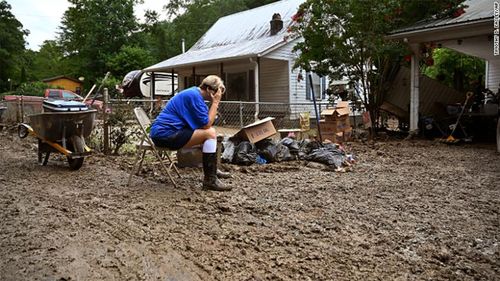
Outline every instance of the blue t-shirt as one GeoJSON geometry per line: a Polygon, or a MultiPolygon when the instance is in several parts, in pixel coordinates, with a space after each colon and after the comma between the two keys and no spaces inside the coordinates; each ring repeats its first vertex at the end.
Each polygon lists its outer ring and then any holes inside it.
{"type": "Polygon", "coordinates": [[[200,91],[197,87],[192,87],[182,91],[170,99],[166,106],[158,116],[151,126],[150,136],[153,138],[165,138],[184,128],[189,128],[194,131],[207,125],[209,121],[208,110],[200,91]]]}

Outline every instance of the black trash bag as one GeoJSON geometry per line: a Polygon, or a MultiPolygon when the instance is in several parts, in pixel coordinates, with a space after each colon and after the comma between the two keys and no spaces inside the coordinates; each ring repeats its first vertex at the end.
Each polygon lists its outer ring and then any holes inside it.
{"type": "Polygon", "coordinates": [[[301,142],[300,141],[299,148],[298,159],[300,159],[302,160],[314,150],[319,148],[321,147],[321,143],[317,141],[312,141],[308,139],[306,139],[301,142]]]}
{"type": "Polygon", "coordinates": [[[233,158],[233,163],[236,164],[241,165],[245,165],[247,166],[256,163],[257,157],[256,149],[254,145],[251,143],[247,141],[243,141],[236,146],[235,151],[233,158]]]}
{"type": "Polygon", "coordinates": [[[264,139],[256,143],[257,151],[257,153],[269,163],[276,162],[276,156],[278,152],[278,149],[276,145],[272,140],[268,139],[264,139]]]}
{"type": "Polygon", "coordinates": [[[295,140],[291,138],[285,137],[287,138],[284,138],[279,142],[289,148],[290,153],[295,154],[295,155],[299,153],[300,147],[299,143],[295,140]]]}
{"type": "Polygon", "coordinates": [[[296,156],[292,155],[289,148],[286,146],[280,143],[278,144],[277,145],[277,151],[278,151],[275,158],[277,162],[284,161],[289,161],[296,160],[296,156]]]}
{"type": "Polygon", "coordinates": [[[339,150],[332,150],[331,147],[322,147],[312,151],[310,154],[306,155],[304,159],[310,161],[317,162],[325,164],[329,166],[333,166],[337,168],[341,167],[345,159],[345,155],[339,150]]]}
{"type": "Polygon", "coordinates": [[[327,144],[323,144],[323,148],[327,150],[328,151],[336,153],[343,153],[340,149],[339,151],[338,145],[333,143],[325,143],[327,144]]]}
{"type": "Polygon", "coordinates": [[[280,143],[275,143],[269,139],[264,139],[266,140],[259,141],[256,145],[258,149],[257,151],[260,156],[265,159],[268,163],[286,161],[295,160],[295,158],[290,152],[288,147],[280,143]]]}
{"type": "Polygon", "coordinates": [[[222,142],[223,150],[221,156],[221,161],[225,163],[230,163],[234,160],[233,159],[235,153],[235,149],[236,145],[235,144],[232,140],[228,139],[222,142]]]}

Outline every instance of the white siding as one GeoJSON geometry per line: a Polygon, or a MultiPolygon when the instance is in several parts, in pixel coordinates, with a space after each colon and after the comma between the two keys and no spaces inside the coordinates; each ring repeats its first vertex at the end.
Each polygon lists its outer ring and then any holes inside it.
{"type": "Polygon", "coordinates": [[[486,87],[488,88],[495,93],[498,91],[500,82],[500,60],[489,60],[487,64],[488,67],[487,72],[487,79],[488,79],[486,87]]]}
{"type": "Polygon", "coordinates": [[[268,58],[280,60],[292,60],[296,57],[292,50],[298,41],[299,40],[294,40],[269,53],[263,57],[268,58]]]}
{"type": "Polygon", "coordinates": [[[289,78],[288,61],[267,59],[260,59],[260,102],[278,102],[289,103],[289,78]]]}
{"type": "Polygon", "coordinates": [[[310,100],[306,100],[306,85],[305,80],[306,76],[304,71],[302,71],[302,75],[303,79],[300,81],[298,81],[299,69],[292,69],[295,62],[296,54],[292,51],[298,40],[294,40],[289,43],[269,53],[264,57],[280,60],[285,60],[287,64],[286,67],[288,68],[287,72],[289,73],[288,81],[289,95],[287,102],[293,103],[297,103],[310,102],[310,100]]]}
{"type": "MultiPolygon", "coordinates": [[[[312,119],[315,115],[314,104],[312,100],[306,98],[306,79],[308,79],[307,73],[303,70],[296,69],[292,69],[293,67],[294,61],[290,61],[290,68],[291,72],[290,77],[290,103],[295,104],[295,105],[291,107],[292,119],[298,118],[298,114],[302,112],[309,112],[312,119]],[[300,80],[299,77],[299,73],[301,74],[300,80]]],[[[323,99],[319,100],[317,98],[318,111],[320,111],[326,107],[328,96],[323,99]]],[[[328,87],[329,81],[328,76],[326,79],[326,84],[328,87]]]]}
{"type": "MultiPolygon", "coordinates": [[[[312,100],[306,99],[306,82],[307,76],[304,70],[297,69],[293,69],[293,68],[297,54],[293,52],[293,47],[300,41],[304,39],[300,38],[289,42],[289,43],[271,52],[264,57],[282,60],[287,60],[288,64],[289,80],[289,99],[285,102],[295,103],[299,103],[312,104],[312,100]],[[302,79],[299,79],[299,73],[301,73],[302,79]]],[[[328,79],[327,77],[326,85],[328,85],[328,79]]],[[[327,99],[323,99],[324,102],[327,99]]]]}
{"type": "Polygon", "coordinates": [[[276,59],[287,60],[288,64],[289,72],[289,87],[290,91],[289,96],[289,103],[310,103],[311,100],[306,99],[306,80],[307,76],[305,71],[298,69],[299,68],[293,69],[293,68],[297,55],[292,51],[297,42],[303,39],[296,39],[266,55],[265,58],[272,58],[276,59]],[[299,73],[301,73],[302,78],[303,79],[299,80],[299,73]]]}
{"type": "Polygon", "coordinates": [[[290,61],[290,89],[290,101],[291,103],[295,103],[310,102],[310,100],[306,100],[306,75],[305,71],[297,69],[293,69],[293,67],[294,61],[290,61]],[[301,77],[298,76],[300,75],[301,77]]]}

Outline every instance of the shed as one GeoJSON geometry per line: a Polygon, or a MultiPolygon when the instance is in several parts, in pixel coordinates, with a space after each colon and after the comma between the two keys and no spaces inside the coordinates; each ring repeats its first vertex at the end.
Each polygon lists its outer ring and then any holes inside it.
{"type": "MultiPolygon", "coordinates": [[[[291,38],[288,28],[293,24],[292,17],[296,13],[299,6],[305,0],[283,0],[249,10],[222,17],[186,52],[146,68],[142,71],[149,72],[160,72],[177,73],[179,78],[179,88],[182,89],[199,84],[206,75],[215,74],[220,75],[225,82],[227,90],[222,100],[235,101],[297,103],[309,103],[311,97],[307,94],[310,86],[306,79],[307,75],[303,70],[293,68],[296,56],[292,49],[301,38],[291,38]]],[[[325,99],[323,93],[327,86],[327,79],[313,74],[313,85],[317,99],[325,99]]]]}
{"type": "Polygon", "coordinates": [[[83,83],[80,81],[76,79],[68,77],[64,75],[60,75],[55,77],[43,79],[42,82],[47,83],[48,87],[59,88],[63,88],[63,89],[72,91],[79,94],[81,92],[83,83]]]}

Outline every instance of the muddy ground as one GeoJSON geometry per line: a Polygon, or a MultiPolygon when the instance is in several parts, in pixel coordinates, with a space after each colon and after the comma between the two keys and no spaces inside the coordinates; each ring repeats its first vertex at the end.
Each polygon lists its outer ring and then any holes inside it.
{"type": "Polygon", "coordinates": [[[135,177],[131,187],[125,186],[132,157],[105,157],[97,154],[87,158],[80,171],[70,171],[62,157],[51,157],[48,166],[37,166],[34,138],[20,139],[4,130],[0,135],[0,280],[500,280],[500,155],[495,153],[493,145],[479,146],[473,145],[450,146],[430,141],[387,141],[366,145],[355,143],[349,145],[359,160],[350,172],[335,173],[316,163],[292,162],[247,167],[226,166],[233,170],[234,178],[227,182],[235,187],[227,194],[200,191],[201,170],[184,170],[184,178],[178,181],[182,187],[175,189],[165,178],[135,177]]]}

